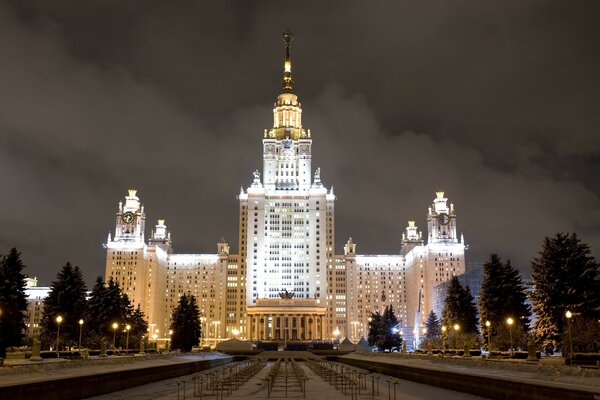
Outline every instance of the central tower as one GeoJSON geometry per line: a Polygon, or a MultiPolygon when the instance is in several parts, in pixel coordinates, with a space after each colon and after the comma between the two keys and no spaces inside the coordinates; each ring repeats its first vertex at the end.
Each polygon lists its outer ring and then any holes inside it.
{"type": "Polygon", "coordinates": [[[279,298],[279,293],[286,291],[295,293],[295,298],[312,298],[325,305],[325,294],[327,290],[326,273],[333,260],[334,232],[334,205],[335,197],[332,190],[327,190],[321,182],[319,168],[313,173],[311,163],[311,132],[302,127],[302,110],[298,97],[293,91],[292,64],[290,50],[293,34],[289,31],[282,34],[286,50],[284,63],[282,92],[278,95],[273,111],[273,128],[264,130],[263,145],[263,166],[262,177],[258,170],[254,172],[254,178],[250,187],[240,192],[240,254],[246,261],[246,305],[254,305],[257,299],[279,298]]]}

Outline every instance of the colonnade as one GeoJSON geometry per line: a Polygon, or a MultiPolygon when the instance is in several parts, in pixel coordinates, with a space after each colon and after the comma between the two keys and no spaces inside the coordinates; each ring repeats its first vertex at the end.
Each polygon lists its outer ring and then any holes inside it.
{"type": "Polygon", "coordinates": [[[324,315],[318,314],[282,314],[259,313],[247,315],[248,324],[247,331],[251,340],[321,340],[325,338],[324,325],[324,315]]]}

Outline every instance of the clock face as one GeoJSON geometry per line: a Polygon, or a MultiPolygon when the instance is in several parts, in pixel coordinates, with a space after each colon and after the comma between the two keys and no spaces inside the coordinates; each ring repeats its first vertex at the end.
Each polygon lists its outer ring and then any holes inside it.
{"type": "Polygon", "coordinates": [[[438,220],[441,225],[447,225],[449,222],[449,218],[447,214],[442,214],[438,215],[438,220]]]}
{"type": "Polygon", "coordinates": [[[131,212],[127,212],[123,214],[122,217],[123,222],[127,224],[131,224],[133,222],[134,218],[134,214],[131,212]]]}

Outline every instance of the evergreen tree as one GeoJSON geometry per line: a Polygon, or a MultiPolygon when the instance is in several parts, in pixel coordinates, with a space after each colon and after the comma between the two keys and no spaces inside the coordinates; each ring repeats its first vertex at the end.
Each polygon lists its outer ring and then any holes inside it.
{"type": "Polygon", "coordinates": [[[446,298],[442,315],[442,324],[448,327],[450,338],[453,339],[450,346],[457,347],[461,347],[465,345],[474,346],[477,341],[476,336],[478,332],[477,325],[477,311],[469,287],[463,288],[456,276],[453,276],[449,282],[446,298]],[[455,331],[453,327],[458,324],[459,330],[455,331]]]}
{"type": "Polygon", "coordinates": [[[595,259],[591,255],[589,247],[580,241],[576,234],[568,234],[558,233],[552,238],[546,237],[539,255],[531,262],[533,283],[535,289],[532,295],[533,310],[536,315],[534,327],[534,334],[538,343],[547,351],[551,351],[557,347],[561,347],[562,341],[561,337],[566,328],[565,313],[568,310],[583,319],[596,320],[600,317],[600,269],[595,259]]]}
{"type": "Polygon", "coordinates": [[[25,325],[24,321],[28,303],[25,291],[25,276],[22,271],[25,267],[21,259],[21,253],[16,248],[12,248],[7,255],[1,257],[0,264],[0,357],[4,357],[6,352],[6,347],[20,345],[24,335],[25,325]]]}
{"type": "Polygon", "coordinates": [[[394,312],[393,306],[390,303],[384,310],[382,321],[383,329],[382,328],[383,334],[380,342],[378,345],[379,348],[385,350],[391,350],[395,348],[399,348],[402,343],[402,339],[398,331],[397,327],[399,322],[394,312]]]}
{"type": "Polygon", "coordinates": [[[502,278],[503,265],[499,256],[495,254],[491,254],[489,260],[483,265],[484,273],[483,281],[481,286],[479,302],[480,324],[482,328],[482,336],[486,345],[496,333],[498,328],[502,322],[505,314],[504,309],[504,305],[502,278]],[[485,326],[486,320],[490,322],[489,328],[485,326]]]}
{"type": "Polygon", "coordinates": [[[171,339],[171,349],[178,349],[183,352],[189,352],[195,346],[199,344],[200,334],[200,314],[194,295],[184,295],[180,297],[178,306],[173,312],[170,328],[173,332],[171,339]]]}
{"type": "Polygon", "coordinates": [[[478,312],[472,295],[468,284],[462,289],[461,298],[461,309],[463,310],[463,314],[461,328],[465,334],[478,334],[478,318],[477,320],[478,312]]]}
{"type": "Polygon", "coordinates": [[[459,324],[462,328],[463,322],[463,311],[462,307],[463,297],[463,289],[457,277],[453,276],[450,280],[448,286],[442,314],[442,324],[448,326],[452,326],[455,324],[459,324]]]}
{"type": "Polygon", "coordinates": [[[116,322],[118,325],[117,333],[119,338],[118,344],[124,343],[124,336],[122,332],[125,326],[129,321],[132,314],[133,310],[127,295],[122,292],[119,285],[111,277],[105,285],[99,276],[92,290],[88,304],[88,311],[86,320],[89,321],[88,328],[88,337],[90,342],[95,345],[99,345],[102,339],[112,339],[115,332],[112,326],[116,322]]]}
{"type": "Polygon", "coordinates": [[[57,275],[56,280],[52,283],[50,292],[44,300],[44,307],[41,321],[42,335],[42,340],[48,343],[54,343],[58,327],[56,320],[59,315],[63,318],[60,327],[60,342],[67,346],[72,346],[78,344],[80,327],[79,320],[85,318],[86,310],[86,288],[81,271],[77,266],[73,267],[68,261],[57,275]]]}
{"type": "Polygon", "coordinates": [[[148,330],[148,324],[143,313],[139,304],[133,312],[129,319],[129,324],[131,325],[130,336],[130,347],[132,347],[134,343],[139,345],[140,342],[148,330]]]}
{"type": "Polygon", "coordinates": [[[426,331],[427,329],[426,336],[427,339],[431,339],[438,338],[441,334],[441,324],[437,316],[433,310],[431,310],[425,323],[426,331]]]}
{"type": "Polygon", "coordinates": [[[527,297],[524,285],[519,271],[511,265],[509,259],[505,264],[497,254],[491,254],[489,260],[484,266],[484,278],[481,289],[479,303],[480,320],[484,341],[486,343],[500,333],[502,333],[502,344],[510,340],[503,337],[509,335],[509,329],[506,325],[507,318],[511,317],[517,325],[510,328],[516,334],[513,339],[515,344],[525,340],[523,336],[528,330],[531,313],[530,306],[526,303],[527,297]],[[490,321],[490,328],[486,327],[485,322],[490,321]]]}
{"type": "Polygon", "coordinates": [[[377,310],[375,313],[371,313],[370,319],[368,323],[368,327],[369,329],[368,333],[367,340],[370,346],[377,346],[377,345],[382,334],[383,328],[382,320],[383,321],[382,315],[377,310]]]}
{"type": "Polygon", "coordinates": [[[397,329],[398,321],[397,317],[395,315],[392,304],[385,307],[383,315],[378,312],[371,314],[371,319],[369,322],[369,326],[368,339],[369,345],[378,347],[381,350],[391,350],[400,347],[402,343],[402,339],[397,329]]]}

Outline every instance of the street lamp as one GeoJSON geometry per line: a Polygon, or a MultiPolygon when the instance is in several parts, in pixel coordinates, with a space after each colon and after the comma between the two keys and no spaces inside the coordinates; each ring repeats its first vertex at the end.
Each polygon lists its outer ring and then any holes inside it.
{"type": "Polygon", "coordinates": [[[234,328],[231,332],[234,338],[238,337],[236,336],[239,335],[240,331],[238,329],[234,328]]]}
{"type": "Polygon", "coordinates": [[[130,333],[131,327],[128,323],[125,328],[127,333],[126,340],[126,353],[128,356],[128,352],[129,336],[130,333]]]}
{"type": "Polygon", "coordinates": [[[488,338],[488,352],[492,351],[491,350],[491,331],[490,326],[491,328],[491,322],[488,320],[486,320],[485,324],[487,332],[488,338]]]}
{"type": "Polygon", "coordinates": [[[171,328],[168,332],[169,336],[166,344],[166,351],[168,352],[170,347],[171,337],[173,333],[173,331],[171,328]]]}
{"type": "Polygon", "coordinates": [[[117,324],[119,323],[114,322],[112,325],[113,331],[114,329],[113,340],[113,350],[117,349],[116,348],[116,332],[119,325],[117,324]]]}
{"type": "Polygon", "coordinates": [[[568,333],[569,337],[570,351],[569,359],[571,359],[573,356],[572,335],[571,337],[571,319],[573,315],[571,311],[569,310],[567,310],[565,314],[567,321],[568,333]]]}
{"type": "Polygon", "coordinates": [[[62,316],[58,315],[56,318],[57,328],[56,349],[56,351],[59,352],[59,341],[60,329],[60,325],[63,320],[62,316]]]}
{"type": "Polygon", "coordinates": [[[509,326],[509,330],[511,347],[511,354],[514,355],[513,343],[512,334],[512,325],[514,322],[514,321],[510,316],[506,321],[509,326]]]}
{"type": "Polygon", "coordinates": [[[445,352],[445,340],[447,328],[444,324],[441,328],[442,334],[442,354],[446,353],[445,352]]]}
{"type": "MultiPolygon", "coordinates": [[[[460,325],[457,323],[456,322],[453,326],[455,333],[454,337],[456,338],[456,342],[455,343],[458,349],[460,347],[459,340],[458,336],[457,338],[458,333],[460,330],[460,325]]],[[[457,354],[459,354],[458,352],[457,354]]]]}
{"type": "Polygon", "coordinates": [[[358,338],[358,330],[357,326],[359,323],[359,321],[352,321],[353,329],[353,338],[354,340],[358,338]]]}
{"type": "Polygon", "coordinates": [[[153,340],[154,338],[155,344],[155,349],[156,353],[158,353],[157,342],[158,334],[154,333],[152,336],[153,340]]]}
{"type": "Polygon", "coordinates": [[[82,341],[82,328],[85,320],[81,319],[79,321],[80,330],[79,337],[79,347],[77,348],[81,349],[82,341]]]}
{"type": "Polygon", "coordinates": [[[216,349],[217,341],[217,325],[220,325],[221,321],[212,321],[212,323],[214,326],[214,337],[215,347],[216,349]]]}

